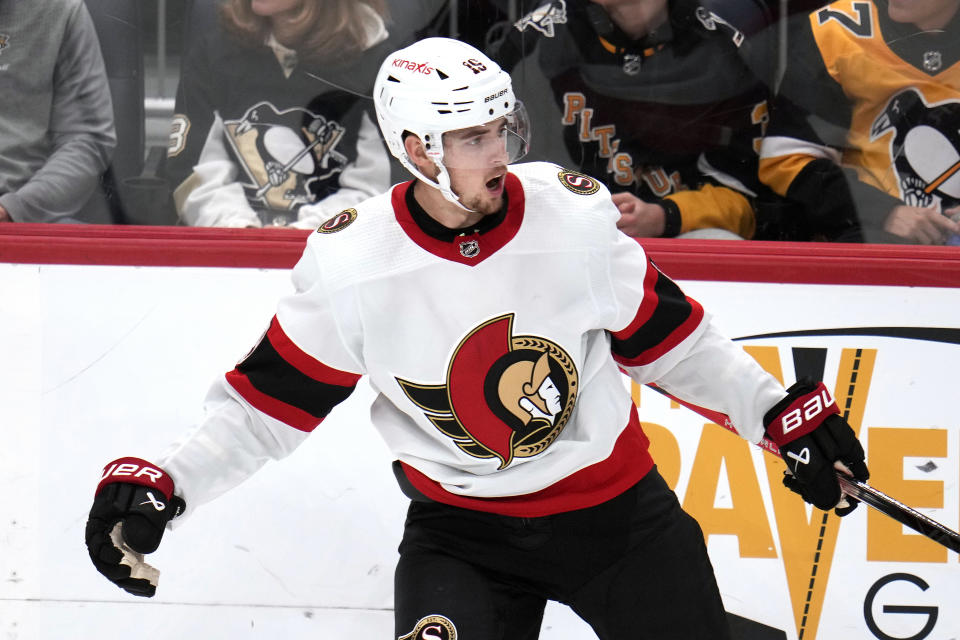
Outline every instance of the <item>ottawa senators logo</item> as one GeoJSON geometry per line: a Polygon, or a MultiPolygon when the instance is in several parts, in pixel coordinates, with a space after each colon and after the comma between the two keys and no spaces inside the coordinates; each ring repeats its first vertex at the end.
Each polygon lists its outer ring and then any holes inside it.
{"type": "Polygon", "coordinates": [[[947,101],[930,106],[916,89],[910,88],[895,95],[874,122],[871,129],[871,141],[892,131],[896,132],[890,144],[891,163],[895,169],[900,185],[901,196],[905,203],[912,206],[926,207],[939,201],[943,208],[955,206],[960,200],[960,101],[947,101]]]}
{"type": "Polygon", "coordinates": [[[457,631],[453,623],[449,619],[444,616],[438,615],[429,615],[418,621],[414,629],[410,633],[399,638],[398,640],[457,640],[458,636],[457,631]]]}
{"type": "Polygon", "coordinates": [[[350,208],[340,212],[320,225],[317,230],[318,233],[327,234],[334,233],[342,230],[351,224],[356,220],[358,214],[356,209],[350,208]]]}
{"type": "Polygon", "coordinates": [[[445,384],[422,384],[396,378],[406,396],[419,407],[434,426],[453,440],[462,451],[476,458],[497,458],[500,463],[498,469],[504,469],[516,458],[532,457],[544,451],[560,434],[573,411],[578,390],[578,375],[573,360],[560,346],[542,337],[512,334],[514,314],[507,314],[489,320],[471,331],[458,345],[450,359],[445,384]]]}
{"type": "Polygon", "coordinates": [[[561,170],[558,174],[558,178],[562,185],[570,191],[579,195],[591,195],[597,192],[600,188],[600,183],[596,180],[586,175],[568,170],[561,170]]]}

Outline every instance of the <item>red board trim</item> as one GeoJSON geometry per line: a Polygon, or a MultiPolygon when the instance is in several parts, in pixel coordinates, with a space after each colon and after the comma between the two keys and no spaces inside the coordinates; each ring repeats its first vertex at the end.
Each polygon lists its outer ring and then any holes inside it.
{"type": "MultiPolygon", "coordinates": [[[[717,281],[887,285],[934,287],[960,287],[960,247],[943,247],[672,239],[643,239],[641,243],[658,266],[673,279],[717,281]]],[[[291,268],[300,257],[308,231],[289,229],[241,229],[0,223],[0,262],[27,264],[66,264],[201,267],[291,268]]]]}

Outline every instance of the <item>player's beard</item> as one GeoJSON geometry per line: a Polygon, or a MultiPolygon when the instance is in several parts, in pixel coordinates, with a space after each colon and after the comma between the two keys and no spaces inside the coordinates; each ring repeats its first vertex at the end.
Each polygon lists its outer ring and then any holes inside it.
{"type": "Polygon", "coordinates": [[[492,215],[497,213],[503,208],[503,196],[501,192],[500,196],[494,197],[486,195],[478,195],[471,198],[461,198],[461,202],[464,206],[472,211],[485,215],[492,215]]]}
{"type": "Polygon", "coordinates": [[[490,181],[485,182],[478,191],[460,196],[460,202],[465,207],[484,216],[497,214],[503,207],[506,174],[505,168],[502,174],[493,177],[498,181],[496,189],[491,190],[486,187],[490,184],[490,181]]]}

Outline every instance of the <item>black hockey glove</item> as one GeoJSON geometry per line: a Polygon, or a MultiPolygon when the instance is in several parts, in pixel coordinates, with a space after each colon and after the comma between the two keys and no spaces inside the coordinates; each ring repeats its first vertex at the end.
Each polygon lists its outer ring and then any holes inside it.
{"type": "Polygon", "coordinates": [[[857,504],[856,500],[843,496],[836,475],[834,463],[841,462],[857,480],[866,481],[870,476],[864,460],[864,451],[853,430],[839,412],[835,402],[823,384],[802,379],[788,389],[788,395],[765,414],[764,421],[768,437],[777,445],[789,471],[784,476],[783,482],[786,487],[797,493],[806,501],[823,510],[833,509],[841,517],[853,511],[857,504]]]}
{"type": "Polygon", "coordinates": [[[155,594],[159,572],[143,561],[143,554],[153,553],[159,546],[166,524],[184,510],[186,504],[181,498],[173,495],[174,485],[169,475],[155,465],[137,458],[122,458],[109,463],[104,469],[86,525],[85,538],[90,557],[98,571],[120,587],[134,595],[151,597],[155,594]]]}

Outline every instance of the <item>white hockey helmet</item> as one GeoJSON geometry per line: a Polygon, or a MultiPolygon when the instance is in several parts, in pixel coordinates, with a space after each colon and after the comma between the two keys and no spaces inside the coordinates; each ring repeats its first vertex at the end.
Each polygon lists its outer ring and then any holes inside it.
{"type": "Polygon", "coordinates": [[[459,197],[451,190],[449,174],[443,160],[443,133],[486,124],[505,117],[504,143],[509,164],[516,161],[528,152],[529,121],[522,103],[514,96],[510,75],[476,48],[455,39],[434,37],[421,40],[388,56],[381,66],[374,87],[374,101],[379,125],[391,153],[416,177],[438,188],[447,200],[459,204],[459,197]],[[440,170],[435,180],[424,175],[411,160],[405,150],[403,139],[406,131],[418,136],[423,143],[427,154],[440,170]]]}

